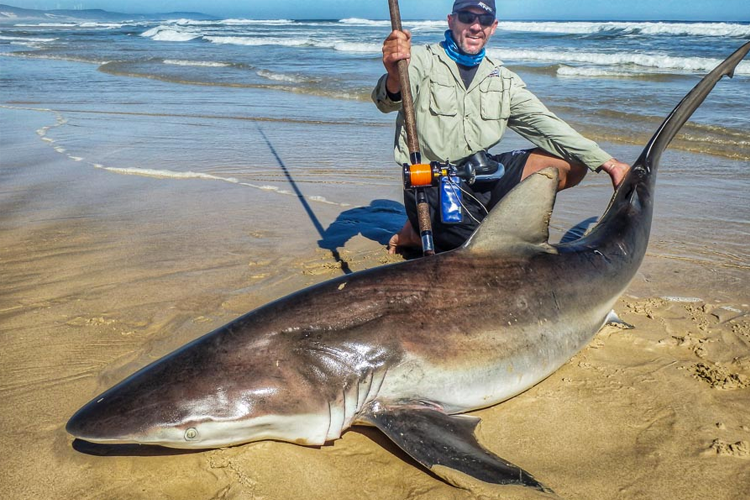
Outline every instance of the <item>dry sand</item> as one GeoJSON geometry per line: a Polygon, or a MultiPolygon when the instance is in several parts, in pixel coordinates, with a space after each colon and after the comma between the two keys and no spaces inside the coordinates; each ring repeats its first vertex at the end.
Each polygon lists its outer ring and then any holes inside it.
{"type": "MultiPolygon", "coordinates": [[[[279,225],[279,221],[299,220],[299,205],[279,201],[278,195],[195,181],[154,181],[81,170],[32,136],[20,134],[4,138],[4,162],[0,173],[2,224],[0,236],[0,421],[1,441],[0,497],[7,499],[329,499],[393,499],[546,498],[525,488],[473,486],[471,490],[451,487],[415,464],[373,429],[355,429],[320,449],[270,441],[192,454],[145,447],[100,447],[74,442],[64,429],[65,421],[84,403],[129,373],[192,339],[268,301],[340,273],[329,252],[310,244],[320,238],[309,224],[279,225]],[[277,218],[247,215],[243,207],[261,202],[275,207],[277,218]]],[[[688,262],[669,262],[649,255],[635,283],[615,308],[635,330],[606,327],[591,344],[549,379],[508,402],[479,412],[481,443],[532,473],[566,499],[746,499],[750,494],[750,314],[747,268],[716,271],[688,262]],[[724,281],[742,284],[717,296],[692,293],[714,289],[724,281]],[[693,276],[688,297],[660,298],[681,290],[681,277],[693,276]]],[[[381,245],[360,236],[349,241],[341,254],[354,271],[389,262],[381,245]]],[[[324,226],[333,222],[341,208],[322,205],[314,207],[324,226]]]]}

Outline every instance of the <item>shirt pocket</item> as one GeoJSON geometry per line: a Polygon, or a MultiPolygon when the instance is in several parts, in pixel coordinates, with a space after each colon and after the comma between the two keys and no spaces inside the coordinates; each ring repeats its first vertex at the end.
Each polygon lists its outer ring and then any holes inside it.
{"type": "Polygon", "coordinates": [[[451,83],[445,83],[438,81],[430,81],[430,111],[435,115],[450,116],[454,116],[458,114],[457,95],[455,85],[451,83]]]}
{"type": "Polygon", "coordinates": [[[489,78],[480,85],[480,107],[482,120],[507,120],[510,116],[510,100],[508,91],[504,88],[503,81],[499,78],[489,78]]]}

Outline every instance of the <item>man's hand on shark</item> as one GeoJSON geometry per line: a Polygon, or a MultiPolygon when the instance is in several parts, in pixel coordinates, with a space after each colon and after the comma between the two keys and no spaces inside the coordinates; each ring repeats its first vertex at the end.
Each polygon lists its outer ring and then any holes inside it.
{"type": "Polygon", "coordinates": [[[614,189],[617,189],[626,176],[631,167],[629,164],[620,161],[612,157],[599,168],[609,174],[613,184],[614,189]]]}

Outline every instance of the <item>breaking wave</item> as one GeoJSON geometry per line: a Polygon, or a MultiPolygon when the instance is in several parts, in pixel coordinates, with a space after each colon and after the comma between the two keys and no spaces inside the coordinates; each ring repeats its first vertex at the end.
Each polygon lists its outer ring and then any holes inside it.
{"type": "MultiPolygon", "coordinates": [[[[582,63],[600,66],[632,66],[665,70],[692,72],[703,72],[712,70],[723,61],[718,59],[695,57],[675,57],[666,55],[630,53],[615,53],[611,54],[588,52],[519,50],[494,48],[487,50],[490,54],[501,59],[517,61],[531,61],[569,63],[582,63]]],[[[734,74],[743,75],[750,75],[750,62],[741,62],[734,74]]]]}
{"type": "MultiPolygon", "coordinates": [[[[498,28],[503,31],[509,31],[539,33],[553,33],[581,35],[602,33],[683,36],[737,37],[742,38],[750,38],[750,24],[743,23],[711,22],[689,23],[667,22],[540,22],[508,21],[498,23],[498,28]]],[[[390,21],[384,20],[374,20],[359,18],[346,18],[338,21],[339,23],[354,26],[390,27],[390,21]]],[[[413,29],[428,29],[443,30],[447,27],[445,20],[426,21],[403,21],[404,26],[413,29]]]]}
{"type": "Polygon", "coordinates": [[[556,72],[556,76],[567,77],[594,78],[638,78],[642,76],[642,74],[634,72],[618,71],[614,71],[593,67],[575,67],[562,65],[557,68],[556,72]]]}
{"type": "Polygon", "coordinates": [[[655,35],[729,37],[750,38],[750,25],[737,23],[678,23],[656,22],[630,23],[624,22],[501,22],[498,26],[499,30],[540,33],[583,34],[597,34],[601,33],[655,35]]]}
{"type": "Polygon", "coordinates": [[[77,28],[100,29],[110,30],[117,29],[127,26],[144,26],[147,22],[135,21],[127,21],[119,23],[103,22],[83,21],[79,22],[41,23],[17,23],[12,26],[19,27],[26,27],[37,28],[41,27],[62,28],[77,28]]]}
{"type": "Polygon", "coordinates": [[[0,36],[0,40],[14,41],[27,42],[41,42],[39,43],[56,41],[58,38],[42,38],[24,37],[4,36],[0,36]]]}
{"type": "MultiPolygon", "coordinates": [[[[387,20],[373,20],[358,18],[348,18],[337,21],[342,24],[353,26],[389,27],[391,26],[391,22],[387,20]]],[[[446,20],[434,21],[427,21],[403,21],[404,27],[411,29],[433,29],[442,31],[446,29],[446,20]]]]}
{"type": "Polygon", "coordinates": [[[204,36],[203,39],[212,43],[251,46],[275,46],[298,47],[311,47],[329,49],[344,52],[373,53],[381,53],[381,44],[360,42],[349,42],[341,40],[317,40],[308,37],[304,38],[253,37],[225,36],[204,36]]]}
{"type": "Polygon", "coordinates": [[[382,53],[382,45],[374,43],[363,43],[345,42],[341,41],[336,43],[331,47],[335,50],[343,52],[373,53],[378,54],[382,53]]]}
{"type": "Polygon", "coordinates": [[[259,70],[256,74],[261,77],[269,80],[293,83],[308,83],[317,82],[318,80],[297,75],[291,74],[286,74],[278,73],[267,70],[259,70]]]}
{"type": "Polygon", "coordinates": [[[165,21],[166,23],[179,25],[182,26],[233,26],[256,25],[261,25],[265,26],[270,25],[291,25],[295,23],[295,21],[287,19],[260,20],[258,19],[235,19],[213,20],[201,20],[179,19],[165,21]]]}
{"type": "Polygon", "coordinates": [[[166,59],[162,62],[168,65],[172,65],[194,67],[229,67],[233,64],[220,62],[202,61],[182,60],[166,59]]]}
{"type": "Polygon", "coordinates": [[[98,65],[99,66],[104,65],[109,63],[109,61],[96,60],[80,56],[68,55],[61,55],[49,54],[41,52],[31,51],[19,51],[17,52],[0,52],[0,57],[15,57],[33,59],[49,60],[66,61],[98,65]]]}
{"type": "Polygon", "coordinates": [[[255,37],[227,36],[204,36],[203,39],[216,44],[225,44],[251,46],[266,46],[266,45],[291,47],[314,46],[314,42],[308,38],[295,38],[255,37]]]}
{"type": "Polygon", "coordinates": [[[150,38],[157,41],[186,42],[203,36],[200,33],[179,31],[166,26],[160,25],[160,26],[150,29],[140,35],[144,37],[150,38]]]}
{"type": "Polygon", "coordinates": [[[344,24],[358,26],[389,26],[391,25],[390,21],[380,20],[372,20],[360,18],[348,18],[339,20],[339,23],[344,24]]]}

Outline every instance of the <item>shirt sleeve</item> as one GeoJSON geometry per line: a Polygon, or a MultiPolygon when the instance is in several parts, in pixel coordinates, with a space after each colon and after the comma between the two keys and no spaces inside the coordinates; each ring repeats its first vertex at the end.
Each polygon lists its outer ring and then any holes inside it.
{"type": "MultiPolygon", "coordinates": [[[[413,46],[409,68],[409,74],[412,96],[418,95],[422,80],[430,69],[431,58],[427,47],[421,46],[413,46]]],[[[373,101],[379,110],[384,113],[388,113],[401,110],[402,106],[401,100],[392,100],[393,95],[388,92],[386,87],[386,83],[388,75],[384,74],[378,81],[371,95],[373,101]]],[[[400,97],[400,93],[395,97],[400,97]]]]}
{"type": "Polygon", "coordinates": [[[582,163],[590,169],[595,170],[613,157],[601,149],[595,142],[585,138],[544,106],[538,98],[527,89],[524,82],[514,73],[511,79],[510,98],[511,96],[509,127],[531,142],[549,153],[567,160],[582,163]]]}
{"type": "Polygon", "coordinates": [[[400,100],[396,101],[392,100],[386,87],[387,74],[384,74],[378,81],[371,95],[372,99],[379,110],[384,113],[388,113],[400,110],[402,105],[400,100]]]}

